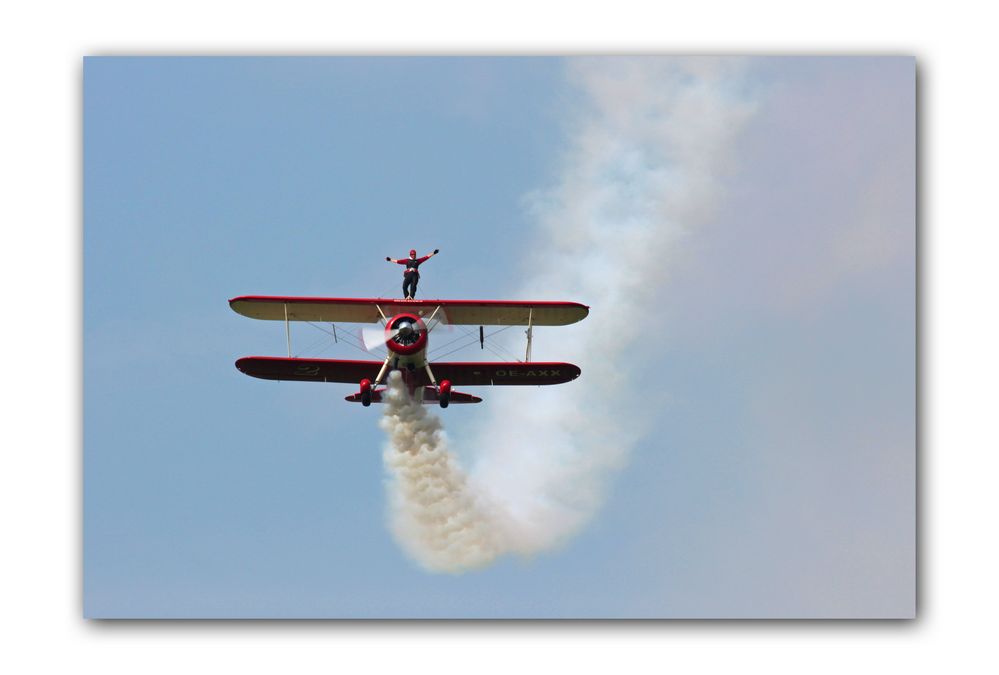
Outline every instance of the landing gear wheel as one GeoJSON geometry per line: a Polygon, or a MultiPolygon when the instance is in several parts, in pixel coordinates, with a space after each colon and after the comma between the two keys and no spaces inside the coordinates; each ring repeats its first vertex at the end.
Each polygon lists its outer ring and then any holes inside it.
{"type": "Polygon", "coordinates": [[[450,402],[451,384],[448,380],[441,381],[438,391],[438,397],[440,408],[447,408],[450,402]]]}
{"type": "Polygon", "coordinates": [[[372,401],[371,384],[370,380],[364,378],[360,383],[360,393],[362,406],[369,407],[372,401]]]}

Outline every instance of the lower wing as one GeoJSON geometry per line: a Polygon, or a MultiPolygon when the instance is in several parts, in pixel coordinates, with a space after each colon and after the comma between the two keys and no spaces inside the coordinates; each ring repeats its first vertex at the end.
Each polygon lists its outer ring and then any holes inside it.
{"type": "MultiPolygon", "coordinates": [[[[579,367],[569,363],[553,362],[441,362],[429,364],[437,382],[448,380],[455,386],[533,386],[560,384],[574,380],[581,374],[579,367]]],[[[363,379],[374,381],[382,365],[382,361],[365,361],[271,357],[244,357],[236,361],[236,366],[241,372],[254,377],[276,380],[351,383],[356,384],[363,379]]],[[[418,386],[426,386],[432,384],[425,369],[418,369],[409,374],[418,386]]]]}
{"type": "Polygon", "coordinates": [[[374,381],[382,366],[382,361],[364,361],[342,360],[312,359],[255,356],[240,358],[235,364],[237,369],[246,374],[258,378],[276,380],[352,383],[356,384],[365,379],[374,381]]]}
{"type": "Polygon", "coordinates": [[[569,363],[553,362],[513,362],[472,362],[460,363],[450,362],[430,363],[436,381],[450,380],[452,384],[460,386],[480,386],[519,385],[534,386],[559,384],[575,380],[581,373],[579,367],[569,363]]]}

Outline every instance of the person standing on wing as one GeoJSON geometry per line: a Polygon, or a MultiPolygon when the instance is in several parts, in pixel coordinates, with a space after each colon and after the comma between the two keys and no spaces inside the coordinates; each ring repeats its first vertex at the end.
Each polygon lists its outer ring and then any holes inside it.
{"type": "Polygon", "coordinates": [[[404,272],[403,293],[405,299],[410,300],[414,299],[419,279],[419,271],[418,269],[421,264],[439,253],[439,249],[436,249],[430,254],[420,258],[416,258],[416,249],[409,251],[409,258],[399,259],[393,259],[390,257],[386,257],[386,261],[406,266],[404,272]]]}

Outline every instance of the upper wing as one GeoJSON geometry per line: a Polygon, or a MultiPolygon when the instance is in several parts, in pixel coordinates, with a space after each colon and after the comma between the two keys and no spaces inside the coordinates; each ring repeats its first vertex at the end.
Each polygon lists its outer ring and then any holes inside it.
{"type": "Polygon", "coordinates": [[[379,307],[389,316],[394,312],[389,309],[403,301],[383,300],[296,297],[266,296],[241,296],[229,300],[230,307],[238,313],[252,318],[268,320],[283,320],[327,322],[375,323],[380,320],[379,307]]]}
{"type": "Polygon", "coordinates": [[[589,308],[581,303],[553,301],[482,301],[422,300],[431,308],[441,304],[447,322],[453,324],[478,325],[523,325],[548,326],[567,325],[580,321],[588,315],[589,308]]]}
{"type": "MultiPolygon", "coordinates": [[[[431,368],[438,383],[448,379],[454,386],[523,385],[549,385],[569,382],[579,377],[581,370],[573,364],[554,362],[458,362],[431,363],[431,368]]],[[[242,358],[236,361],[236,367],[245,374],[264,379],[327,382],[358,383],[363,379],[374,381],[382,365],[380,361],[359,361],[255,356],[242,358]]],[[[432,384],[424,368],[413,371],[412,376],[419,387],[432,384]]]]}
{"type": "Polygon", "coordinates": [[[589,307],[575,302],[467,300],[417,300],[407,301],[390,299],[325,298],[267,296],[240,296],[228,301],[234,311],[252,318],[271,320],[285,320],[330,322],[377,323],[381,316],[379,309],[387,316],[407,311],[427,318],[440,306],[438,317],[452,324],[479,325],[528,325],[529,321],[536,326],[566,325],[580,321],[587,316],[589,307]]]}

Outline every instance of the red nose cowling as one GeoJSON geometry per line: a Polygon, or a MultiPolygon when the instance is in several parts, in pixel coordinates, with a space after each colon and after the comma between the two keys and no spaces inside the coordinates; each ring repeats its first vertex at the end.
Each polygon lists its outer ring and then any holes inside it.
{"type": "Polygon", "coordinates": [[[416,353],[425,348],[427,343],[427,335],[426,326],[420,317],[414,314],[405,313],[393,316],[386,326],[386,336],[390,335],[395,332],[403,322],[412,322],[413,330],[417,333],[415,341],[407,336],[399,335],[386,340],[386,347],[394,353],[408,356],[416,353]]]}

